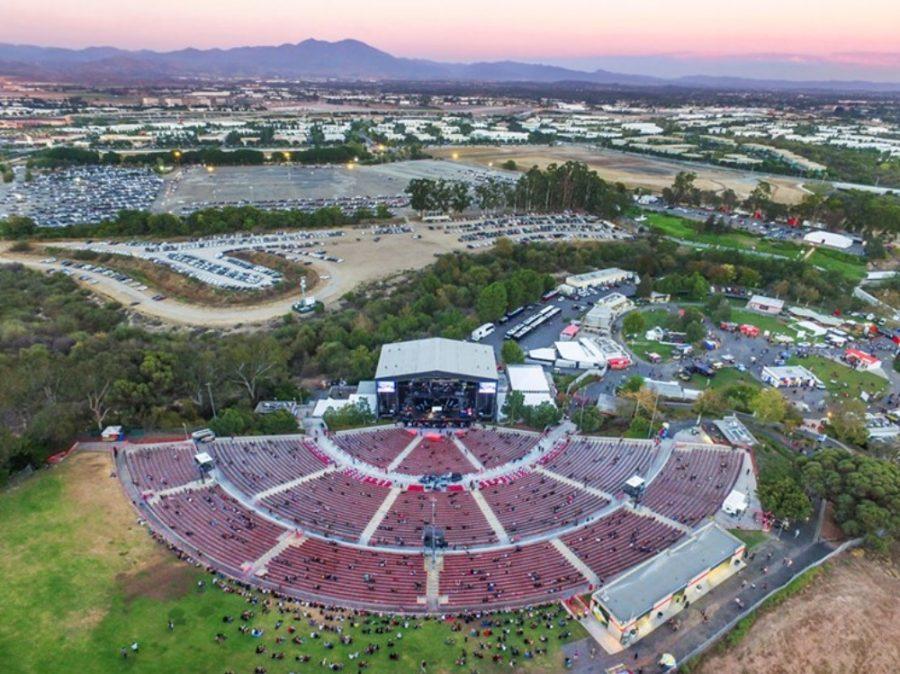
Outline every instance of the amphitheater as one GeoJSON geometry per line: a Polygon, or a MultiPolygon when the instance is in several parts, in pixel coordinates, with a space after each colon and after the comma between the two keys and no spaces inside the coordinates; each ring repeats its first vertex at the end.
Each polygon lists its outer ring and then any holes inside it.
{"type": "Polygon", "coordinates": [[[194,457],[198,449],[191,441],[127,446],[118,452],[117,467],[124,488],[153,532],[189,559],[238,580],[300,600],[378,612],[439,614],[524,607],[562,600],[597,589],[634,567],[684,540],[718,511],[740,474],[751,466],[749,454],[726,446],[665,441],[580,437],[560,428],[541,434],[479,427],[450,434],[383,426],[337,433],[316,429],[305,435],[218,439],[199,448],[213,457],[214,469],[202,479],[194,457]],[[637,503],[621,491],[625,481],[637,474],[646,480],[645,494],[637,503]],[[447,544],[437,551],[426,545],[425,533],[433,521],[447,544]],[[436,491],[424,475],[456,474],[436,491]]]}

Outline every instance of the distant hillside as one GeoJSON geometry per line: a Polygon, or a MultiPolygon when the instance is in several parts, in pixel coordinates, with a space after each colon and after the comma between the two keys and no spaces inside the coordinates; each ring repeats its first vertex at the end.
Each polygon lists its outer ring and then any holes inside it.
{"type": "Polygon", "coordinates": [[[811,89],[879,92],[900,90],[900,84],[853,81],[819,81],[759,80],[731,77],[690,76],[670,79],[600,70],[586,71],[555,66],[508,61],[462,64],[396,57],[357,40],[331,42],[309,39],[295,44],[199,50],[192,48],[168,52],[130,51],[107,47],[94,47],[80,50],[22,45],[0,44],[0,75],[74,82],[113,83],[164,81],[179,78],[235,78],[276,77],[294,79],[465,81],[502,82],[574,82],[641,87],[656,86],[677,86],[730,89],[811,89]]]}

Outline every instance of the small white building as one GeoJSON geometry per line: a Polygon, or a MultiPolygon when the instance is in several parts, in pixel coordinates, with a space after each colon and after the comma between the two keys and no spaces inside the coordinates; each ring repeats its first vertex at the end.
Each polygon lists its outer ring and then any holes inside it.
{"type": "Polygon", "coordinates": [[[777,315],[781,313],[784,307],[784,302],[780,299],[759,295],[753,295],[748,302],[746,306],[747,309],[761,313],[772,315],[777,315]]]}
{"type": "Polygon", "coordinates": [[[507,365],[507,371],[510,391],[516,391],[523,394],[525,406],[537,406],[543,403],[555,404],[553,398],[553,390],[543,367],[536,364],[507,365]]]}
{"type": "Polygon", "coordinates": [[[823,385],[821,381],[813,373],[803,366],[792,366],[768,366],[764,367],[761,374],[761,378],[763,382],[776,388],[801,386],[810,387],[819,387],[823,385]]]}
{"type": "Polygon", "coordinates": [[[823,246],[840,250],[848,250],[854,243],[853,239],[845,235],[835,233],[821,230],[808,232],[804,237],[804,241],[810,244],[823,246]]]}
{"type": "Polygon", "coordinates": [[[573,288],[580,289],[586,289],[594,287],[599,287],[634,281],[638,278],[634,272],[615,268],[608,268],[585,273],[568,276],[565,280],[565,284],[573,288]]]}

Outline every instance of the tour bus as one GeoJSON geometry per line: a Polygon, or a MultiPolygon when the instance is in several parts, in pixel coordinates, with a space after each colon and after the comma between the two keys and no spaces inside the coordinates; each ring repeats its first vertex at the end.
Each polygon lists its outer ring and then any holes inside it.
{"type": "Polygon", "coordinates": [[[470,336],[472,341],[476,342],[480,341],[491,334],[495,331],[495,325],[492,323],[486,323],[475,329],[470,336]]]}

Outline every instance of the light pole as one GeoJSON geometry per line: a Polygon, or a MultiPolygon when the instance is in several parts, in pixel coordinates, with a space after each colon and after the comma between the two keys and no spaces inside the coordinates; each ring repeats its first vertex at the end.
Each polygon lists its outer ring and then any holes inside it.
{"type": "Polygon", "coordinates": [[[212,390],[211,383],[207,381],[206,386],[208,391],[210,402],[212,412],[215,419],[217,417],[215,405],[212,390]]]}

